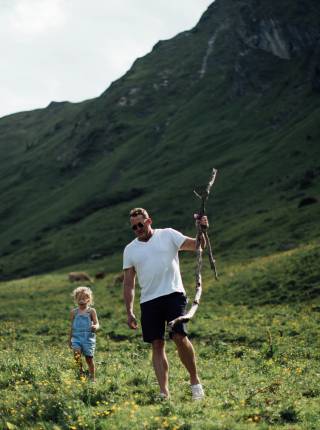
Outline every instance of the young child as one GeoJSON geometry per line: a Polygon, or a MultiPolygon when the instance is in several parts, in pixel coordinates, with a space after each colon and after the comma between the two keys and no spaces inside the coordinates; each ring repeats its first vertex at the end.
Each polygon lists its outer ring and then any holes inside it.
{"type": "Polygon", "coordinates": [[[84,286],[80,286],[73,291],[72,295],[78,307],[71,311],[71,327],[69,339],[69,345],[73,350],[75,359],[80,369],[80,376],[83,372],[81,355],[84,354],[89,370],[89,377],[93,382],[95,379],[95,370],[94,355],[96,343],[96,337],[95,332],[100,328],[99,324],[97,314],[95,309],[90,306],[93,304],[93,295],[91,289],[84,286]]]}

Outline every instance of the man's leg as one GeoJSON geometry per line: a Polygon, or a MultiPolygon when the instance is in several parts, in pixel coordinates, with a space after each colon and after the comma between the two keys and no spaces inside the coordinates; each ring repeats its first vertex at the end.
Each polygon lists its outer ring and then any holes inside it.
{"type": "Polygon", "coordinates": [[[169,396],[168,379],[168,371],[169,369],[168,362],[165,350],[165,341],[160,339],[155,339],[157,340],[152,341],[152,360],[154,369],[160,388],[161,393],[162,393],[168,397],[169,396]]]}
{"type": "Polygon", "coordinates": [[[200,382],[197,371],[195,354],[193,346],[188,337],[179,333],[174,333],[172,337],[177,347],[178,353],[181,361],[184,365],[189,373],[190,377],[190,381],[191,385],[199,384],[200,382]]]}

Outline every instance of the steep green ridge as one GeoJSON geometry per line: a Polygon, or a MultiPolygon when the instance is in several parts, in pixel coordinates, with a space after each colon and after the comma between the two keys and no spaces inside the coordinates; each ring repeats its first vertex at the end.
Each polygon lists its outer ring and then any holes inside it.
{"type": "Polygon", "coordinates": [[[195,28],[180,34],[171,40],[158,42],[150,54],[137,60],[127,74],[110,86],[100,97],[77,104],[53,102],[45,109],[11,115],[0,119],[0,189],[2,200],[0,213],[1,277],[6,278],[41,272],[120,252],[132,235],[127,227],[127,212],[133,206],[147,206],[154,218],[156,226],[172,226],[192,233],[192,214],[199,203],[192,197],[194,187],[205,183],[212,167],[217,167],[219,174],[208,207],[218,255],[227,260],[244,259],[288,249],[319,238],[319,138],[320,100],[319,26],[320,8],[317,0],[277,2],[216,0],[207,10],[195,28]]]}

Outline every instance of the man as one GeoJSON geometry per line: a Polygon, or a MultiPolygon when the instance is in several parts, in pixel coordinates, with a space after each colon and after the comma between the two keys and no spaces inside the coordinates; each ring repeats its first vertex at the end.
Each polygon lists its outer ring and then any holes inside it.
{"type": "MultiPolygon", "coordinates": [[[[154,369],[160,388],[160,398],[166,399],[170,397],[168,383],[168,362],[165,350],[164,336],[166,323],[184,314],[187,302],[186,294],[183,285],[180,272],[178,254],[178,250],[196,251],[196,239],[188,237],[171,228],[157,229],[152,229],[152,219],[144,208],[135,208],[130,211],[130,219],[131,227],[137,237],[125,247],[123,258],[124,280],[124,299],[127,311],[128,325],[131,329],[137,329],[137,321],[133,311],[135,292],[135,279],[137,275],[141,290],[140,306],[141,310],[141,323],[144,341],[152,344],[152,360],[154,369]]],[[[195,401],[204,398],[204,392],[198,376],[194,349],[187,336],[185,324],[178,323],[170,334],[176,345],[180,359],[189,373],[192,397],[195,401]]],[[[196,221],[208,227],[208,221],[205,216],[196,221]]],[[[205,238],[201,239],[201,246],[205,247],[205,238]]]]}

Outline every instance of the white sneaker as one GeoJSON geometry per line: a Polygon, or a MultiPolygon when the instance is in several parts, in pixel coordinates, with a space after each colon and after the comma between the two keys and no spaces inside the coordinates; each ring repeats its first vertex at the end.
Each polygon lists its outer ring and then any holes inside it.
{"type": "Polygon", "coordinates": [[[201,384],[194,384],[196,385],[191,385],[192,396],[192,400],[199,400],[203,399],[205,395],[204,392],[203,388],[201,384]]]}

